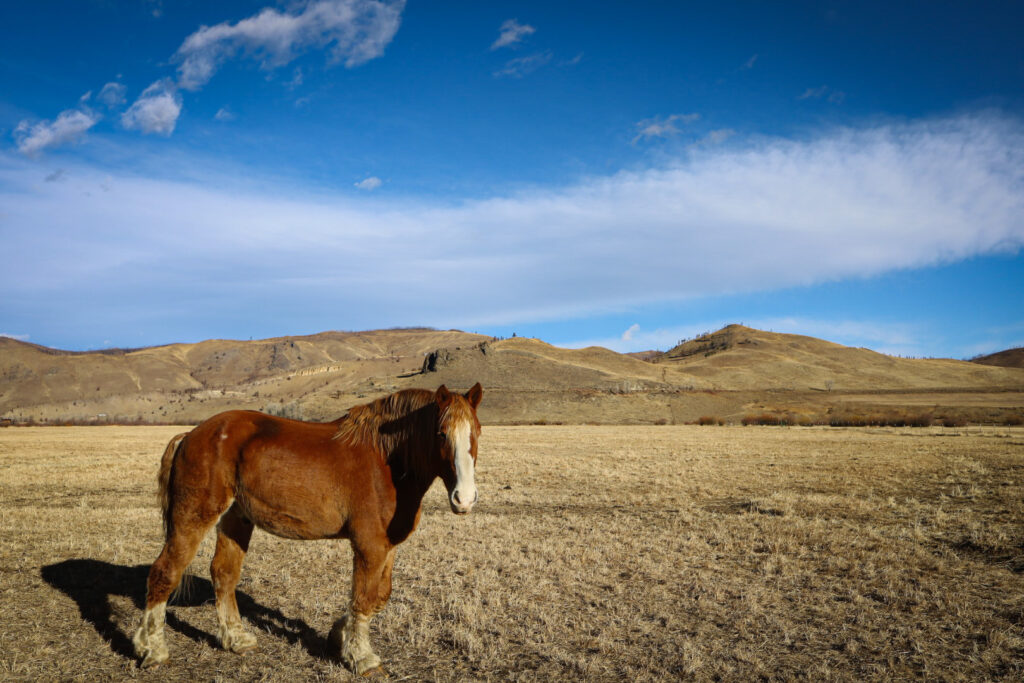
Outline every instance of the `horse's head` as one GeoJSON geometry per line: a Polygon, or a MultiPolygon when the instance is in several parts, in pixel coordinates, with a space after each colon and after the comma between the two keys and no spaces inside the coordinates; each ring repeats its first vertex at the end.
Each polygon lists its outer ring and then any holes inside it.
{"type": "Polygon", "coordinates": [[[475,466],[477,458],[477,445],[481,428],[476,411],[482,397],[482,387],[478,382],[464,395],[451,392],[443,385],[434,393],[439,409],[438,432],[440,475],[446,487],[451,508],[456,514],[467,514],[478,500],[478,492],[475,481],[475,466]]]}

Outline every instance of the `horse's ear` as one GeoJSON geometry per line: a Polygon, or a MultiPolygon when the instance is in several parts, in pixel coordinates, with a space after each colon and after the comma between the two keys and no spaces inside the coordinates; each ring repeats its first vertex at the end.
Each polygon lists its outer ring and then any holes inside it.
{"type": "Polygon", "coordinates": [[[470,403],[474,410],[478,407],[482,398],[483,390],[481,385],[478,381],[465,395],[465,397],[470,403]]]}
{"type": "Polygon", "coordinates": [[[451,393],[443,383],[437,390],[435,394],[435,399],[439,406],[445,407],[452,399],[451,393]]]}

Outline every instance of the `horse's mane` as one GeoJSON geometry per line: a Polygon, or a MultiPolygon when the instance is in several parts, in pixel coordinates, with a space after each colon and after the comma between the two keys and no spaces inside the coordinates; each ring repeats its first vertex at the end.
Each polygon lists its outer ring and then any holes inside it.
{"type": "Polygon", "coordinates": [[[405,389],[365,404],[352,407],[346,415],[336,421],[338,429],[333,438],[353,444],[369,446],[389,465],[400,468],[399,477],[413,471],[425,473],[423,458],[431,453],[438,426],[438,408],[433,392],[422,389],[405,389]]]}

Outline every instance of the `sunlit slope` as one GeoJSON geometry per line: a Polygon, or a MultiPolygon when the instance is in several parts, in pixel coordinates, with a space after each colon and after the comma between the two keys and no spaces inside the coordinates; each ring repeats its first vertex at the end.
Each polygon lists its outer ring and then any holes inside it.
{"type": "Polygon", "coordinates": [[[277,338],[251,341],[210,340],[192,344],[176,344],[132,350],[113,350],[90,352],[67,352],[0,337],[0,412],[42,404],[96,403],[98,399],[215,390],[237,390],[274,384],[276,379],[335,373],[357,382],[373,376],[413,371],[421,367],[423,354],[440,346],[476,343],[486,337],[461,332],[423,329],[405,329],[362,332],[327,332],[309,336],[277,338]]]}
{"type": "Polygon", "coordinates": [[[682,343],[654,360],[656,365],[669,367],[704,380],[717,389],[740,390],[779,389],[802,390],[808,389],[874,391],[940,389],[949,390],[982,390],[1021,389],[1024,385],[1024,373],[1020,369],[993,367],[952,359],[914,359],[894,357],[863,348],[848,347],[811,337],[762,331],[737,325],[731,325],[719,331],[682,343]]]}

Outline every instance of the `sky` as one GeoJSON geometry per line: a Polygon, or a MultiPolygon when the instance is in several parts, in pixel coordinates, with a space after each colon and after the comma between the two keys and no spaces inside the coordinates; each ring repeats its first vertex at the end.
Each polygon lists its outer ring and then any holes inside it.
{"type": "Polygon", "coordinates": [[[58,348],[80,350],[425,325],[502,336],[533,336],[561,346],[601,345],[619,351],[659,349],[731,323],[817,337],[901,356],[966,358],[1024,344],[1024,2],[431,2],[372,0],[241,1],[41,0],[0,4],[0,335],[58,348]]]}

